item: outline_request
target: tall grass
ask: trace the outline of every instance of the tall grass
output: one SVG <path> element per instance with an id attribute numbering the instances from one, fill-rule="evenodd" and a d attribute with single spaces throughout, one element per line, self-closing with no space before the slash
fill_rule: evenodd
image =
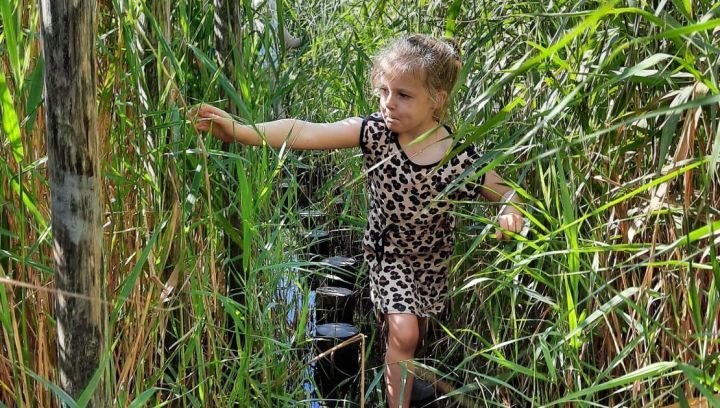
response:
<path id="1" fill-rule="evenodd" d="M 307 364 L 306 306 L 296 322 L 285 318 L 291 307 L 280 291 L 295 267 L 306 270 L 296 208 L 297 168 L 315 162 L 332 163 L 333 173 L 320 190 L 317 206 L 330 209 L 339 190 L 346 200 L 341 222 L 361 231 L 365 205 L 358 151 L 327 152 L 318 155 L 236 146 L 225 152 L 219 142 L 194 134 L 183 119 L 186 106 L 202 101 L 225 106 L 224 94 L 248 123 L 271 118 L 277 101 L 285 115 L 319 121 L 372 113 L 376 105 L 366 83 L 372 53 L 387 39 L 402 31 L 456 34 L 466 62 L 452 117 L 457 136 L 480 145 L 485 153 L 477 174 L 495 169 L 515 185 L 525 200 L 530 234 L 507 243 L 494 241 L 487 232 L 495 208 L 467 202 L 457 208 L 459 244 L 453 260 L 452 292 L 447 313 L 439 319 L 419 363 L 443 382 L 448 403 L 461 406 L 660 405 L 701 397 L 719 406 L 720 266 L 718 262 L 720 123 L 719 117 L 720 9 L 710 1 L 632 2 L 472 2 L 300 1 L 284 9 L 284 23 L 309 39 L 299 50 L 283 53 L 279 70 L 263 63 L 274 37 L 253 32 L 251 4 L 244 2 L 241 51 L 232 55 L 236 81 L 228 81 L 213 60 L 212 6 L 205 1 L 174 1 L 170 21 L 156 21 L 149 1 L 107 0 L 98 3 L 99 129 L 102 149 L 105 273 L 111 321 L 104 385 L 117 406 L 291 406 L 309 398 L 302 386 Z M 33 2 L 1 0 L 0 66 L 3 125 L 0 167 L 0 403 L 10 406 L 52 406 L 65 397 L 57 388 L 52 266 L 37 5 Z M 242 303 L 225 291 L 227 269 L 246 270 Z M 368 405 L 381 404 L 380 384 L 370 381 Z M 243 251 L 229 257 L 228 238 Z M 277 189 L 281 181 L 291 182 L 286 194 Z"/>

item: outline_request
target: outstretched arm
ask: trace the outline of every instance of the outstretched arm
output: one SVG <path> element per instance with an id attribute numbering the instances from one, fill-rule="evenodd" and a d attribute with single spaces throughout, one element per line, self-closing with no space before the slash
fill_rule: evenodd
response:
<path id="1" fill-rule="evenodd" d="M 358 117 L 354 117 L 331 123 L 315 123 L 294 119 L 284 119 L 252 125 L 243 125 L 233 120 L 229 114 L 218 108 L 206 104 L 202 104 L 190 110 L 187 117 L 193 121 L 195 129 L 200 132 L 212 132 L 213 135 L 226 142 L 236 142 L 257 146 L 262 145 L 263 141 L 272 147 L 276 148 L 286 144 L 289 148 L 298 149 L 310 149 L 323 150 L 355 147 L 359 146 L 359 137 L 362 119 Z"/>

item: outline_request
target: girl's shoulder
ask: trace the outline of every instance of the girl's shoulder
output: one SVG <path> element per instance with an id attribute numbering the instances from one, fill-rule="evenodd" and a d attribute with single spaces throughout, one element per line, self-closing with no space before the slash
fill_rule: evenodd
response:
<path id="1" fill-rule="evenodd" d="M 455 154 L 449 162 L 449 165 L 453 168 L 452 172 L 456 175 L 457 179 L 453 182 L 461 186 L 456 192 L 464 199 L 475 200 L 481 192 L 479 186 L 485 185 L 485 172 L 477 179 L 474 175 L 482 169 L 486 163 L 487 158 L 483 158 L 483 151 L 474 143 L 467 143 L 465 139 L 460 139 L 455 146 Z M 474 180 L 471 184 L 467 182 L 468 178 Z"/>
<path id="2" fill-rule="evenodd" d="M 454 143 L 453 150 L 453 158 L 455 163 L 461 162 L 465 164 L 470 164 L 474 162 L 482 157 L 482 153 L 478 147 L 475 143 L 468 143 L 465 138 L 461 138 Z"/>
<path id="3" fill-rule="evenodd" d="M 387 129 L 385 121 L 380 112 L 376 112 L 369 115 L 363 117 L 361 132 L 370 130 L 377 131 L 381 130 L 386 131 Z"/>
<path id="4" fill-rule="evenodd" d="M 380 144 L 386 143 L 389 131 L 383 117 L 380 112 L 376 112 L 363 117 L 360 133 L 360 146 L 364 153 L 369 153 L 377 149 Z"/>

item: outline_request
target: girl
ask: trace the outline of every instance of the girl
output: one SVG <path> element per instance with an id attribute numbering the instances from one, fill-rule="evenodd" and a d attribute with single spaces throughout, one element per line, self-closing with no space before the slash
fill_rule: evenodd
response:
<path id="1" fill-rule="evenodd" d="M 353 117 L 334 123 L 311 123 L 295 119 L 287 119 L 258 124 L 254 127 L 238 124 L 224 111 L 206 104 L 190 110 L 190 118 L 197 118 L 194 127 L 201 132 L 210 131 L 223 141 L 259 145 L 264 142 L 273 147 L 288 146 L 295 149 L 332 149 L 358 147 L 362 149 L 369 199 L 368 223 L 363 239 L 364 259 L 369 271 L 372 299 L 376 308 L 383 315 L 388 328 L 385 377 L 387 399 L 392 408 L 409 406 L 412 387 L 411 363 L 426 326 L 427 317 L 441 312 L 447 290 L 448 260 L 453 250 L 453 220 L 450 200 L 484 198 L 491 201 L 519 200 L 495 172 L 488 172 L 476 183 L 466 183 L 443 199 L 441 193 L 479 157 L 472 145 L 444 164 L 439 165 L 455 144 L 449 128 L 442 125 L 449 103 L 449 98 L 461 66 L 458 55 L 452 45 L 424 35 L 413 34 L 400 37 L 391 43 L 376 56 L 371 73 L 372 84 L 379 96 L 379 112 L 363 118 Z M 524 221 L 520 214 L 513 206 L 506 206 L 499 217 L 498 238 L 508 238 L 508 231 L 519 232 Z M 399 363 L 407 364 L 409 381 L 402 384 L 403 367 Z"/>

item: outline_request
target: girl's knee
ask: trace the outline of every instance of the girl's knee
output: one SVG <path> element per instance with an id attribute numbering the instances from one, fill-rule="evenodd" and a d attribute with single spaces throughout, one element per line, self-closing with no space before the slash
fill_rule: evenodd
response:
<path id="1" fill-rule="evenodd" d="M 418 344 L 420 337 L 418 322 L 417 317 L 413 315 L 388 315 L 388 346 L 399 351 L 410 352 L 414 352 Z"/>

